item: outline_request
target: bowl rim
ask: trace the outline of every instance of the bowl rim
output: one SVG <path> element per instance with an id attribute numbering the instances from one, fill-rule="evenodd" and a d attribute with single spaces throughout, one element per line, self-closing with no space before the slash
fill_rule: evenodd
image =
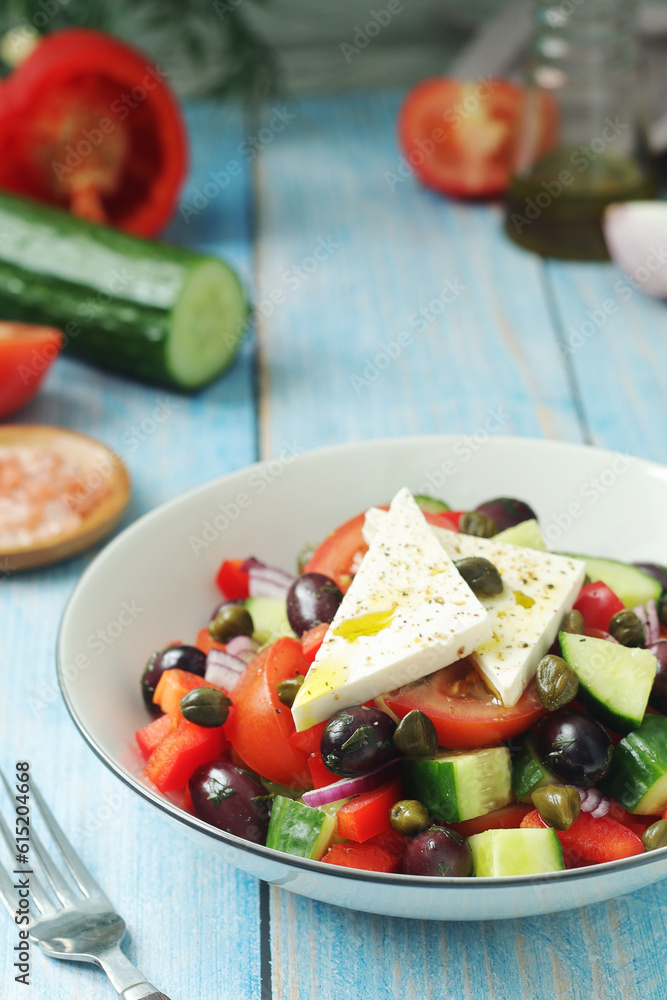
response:
<path id="1" fill-rule="evenodd" d="M 59 688 L 69 714 L 80 734 L 96 755 L 118 779 L 173 820 L 232 848 L 290 868 L 328 876 L 390 887 L 470 889 L 485 893 L 489 888 L 534 885 L 549 885 L 555 882 L 577 882 L 605 874 L 640 868 L 667 856 L 667 846 L 623 859 L 553 872 L 505 876 L 479 876 L 461 877 L 423 876 L 378 872 L 332 865 L 292 855 L 249 841 L 217 828 L 192 815 L 137 778 L 98 745 L 77 712 L 69 696 L 67 679 L 64 674 L 63 635 L 72 608 L 91 574 L 99 564 L 143 527 L 146 520 L 179 505 L 198 493 L 238 475 L 253 473 L 274 459 L 269 457 L 207 480 L 171 498 L 144 514 L 121 532 L 96 555 L 79 579 L 68 599 L 61 618 L 56 641 L 56 669 Z M 395 436 L 346 442 L 307 450 L 295 456 L 294 462 L 299 464 L 312 458 L 357 449 L 362 451 L 379 447 L 451 444 L 464 439 L 466 435 L 426 434 Z M 521 447 L 538 446 L 560 451 L 576 450 L 611 455 L 625 454 L 589 444 L 518 436 L 493 436 L 484 445 L 498 447 Z M 633 462 L 646 471 L 659 471 L 667 483 L 667 465 L 632 455 Z"/>

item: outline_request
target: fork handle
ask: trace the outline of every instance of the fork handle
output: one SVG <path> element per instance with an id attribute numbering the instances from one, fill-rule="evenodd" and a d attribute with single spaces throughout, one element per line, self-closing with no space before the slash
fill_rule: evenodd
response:
<path id="1" fill-rule="evenodd" d="M 170 1000 L 154 986 L 144 979 L 143 975 L 129 960 L 122 951 L 119 944 L 96 954 L 95 959 L 107 975 L 122 1000 Z"/>
<path id="2" fill-rule="evenodd" d="M 170 1000 L 166 995 L 158 991 L 148 983 L 144 982 L 135 986 L 131 987 L 119 996 L 124 1000 Z M 152 992 L 145 992 L 146 988 Z"/>

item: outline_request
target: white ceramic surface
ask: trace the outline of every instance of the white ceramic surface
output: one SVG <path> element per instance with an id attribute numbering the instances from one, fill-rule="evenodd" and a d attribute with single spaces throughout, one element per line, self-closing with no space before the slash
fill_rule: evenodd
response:
<path id="1" fill-rule="evenodd" d="M 139 691 L 139 672 L 152 651 L 175 639 L 190 641 L 219 599 L 213 580 L 221 559 L 252 555 L 290 570 L 303 543 L 319 541 L 339 523 L 371 505 L 390 499 L 400 486 L 445 498 L 454 508 L 466 508 L 498 495 L 518 496 L 537 510 L 551 549 L 667 562 L 667 469 L 648 462 L 580 446 L 514 438 L 407 437 L 352 444 L 271 460 L 207 483 L 145 515 L 106 547 L 83 575 L 64 613 L 57 649 L 59 681 L 71 715 L 90 746 L 119 777 L 172 821 L 176 840 L 184 832 L 231 863 L 270 883 L 334 904 L 388 915 L 445 920 L 510 918 L 582 906 L 643 887 L 667 876 L 667 848 L 628 860 L 547 875 L 494 879 L 432 879 L 368 873 L 304 861 L 246 842 L 212 828 L 179 809 L 144 782 L 133 733 L 148 720 Z"/>

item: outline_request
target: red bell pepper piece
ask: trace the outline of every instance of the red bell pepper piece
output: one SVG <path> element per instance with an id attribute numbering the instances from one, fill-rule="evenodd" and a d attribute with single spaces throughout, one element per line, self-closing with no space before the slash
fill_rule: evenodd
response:
<path id="1" fill-rule="evenodd" d="M 163 712 L 180 718 L 180 702 L 183 696 L 191 690 L 200 687 L 211 687 L 222 690 L 219 686 L 207 681 L 202 676 L 178 669 L 165 670 L 158 682 L 153 698 L 154 703 L 160 706 Z"/>
<path id="2" fill-rule="evenodd" d="M 249 573 L 241 568 L 245 560 L 236 559 L 223 561 L 216 576 L 216 584 L 225 598 L 230 601 L 247 599 L 249 595 Z"/>
<path id="3" fill-rule="evenodd" d="M 321 623 L 304 632 L 301 638 L 302 646 L 304 657 L 310 667 L 321 646 L 325 635 L 329 627 L 328 623 Z"/>
<path id="4" fill-rule="evenodd" d="M 586 628 L 608 631 L 611 618 L 617 613 L 625 609 L 624 605 L 609 587 L 598 581 L 586 585 L 582 588 L 573 608 L 582 614 Z"/>
<path id="5" fill-rule="evenodd" d="M 362 843 L 348 843 L 334 845 L 322 860 L 327 863 L 343 867 L 356 868 L 380 872 L 398 872 L 400 859 L 405 847 L 405 838 L 390 828 Z"/>
<path id="6" fill-rule="evenodd" d="M 428 519 L 429 523 L 455 532 L 459 532 L 459 526 L 461 518 L 465 512 L 463 511 L 445 511 L 435 514 L 429 514 Z"/>
<path id="7" fill-rule="evenodd" d="M 172 732 L 166 736 L 150 756 L 145 768 L 145 774 L 161 792 L 173 791 L 184 787 L 197 767 L 220 758 L 229 745 L 224 732 L 224 727 L 206 728 L 195 725 L 181 718 Z"/>
<path id="8" fill-rule="evenodd" d="M 390 809 L 402 796 L 402 784 L 400 776 L 396 776 L 372 791 L 361 794 L 342 806 L 337 815 L 337 831 L 340 837 L 358 842 L 364 842 L 390 827 L 389 816 Z"/>
<path id="9" fill-rule="evenodd" d="M 479 817 L 463 821 L 447 824 L 449 828 L 453 830 L 464 838 L 492 829 L 508 829 L 520 827 L 521 822 L 526 815 L 533 810 L 532 805 L 525 803 L 512 803 Z"/>
<path id="10" fill-rule="evenodd" d="M 147 760 L 160 743 L 171 731 L 175 724 L 173 719 L 169 714 L 164 714 L 137 731 L 135 735 L 137 743 L 144 759 Z"/>
<path id="11" fill-rule="evenodd" d="M 581 813 L 573 825 L 566 831 L 555 831 L 562 845 L 566 867 L 575 867 L 584 864 L 592 864 L 621 859 L 644 853 L 645 849 L 639 837 L 630 829 L 607 816 L 595 818 L 589 813 Z M 541 828 L 550 826 L 542 818 L 536 809 L 525 816 L 520 825 L 524 828 Z"/>
<path id="12" fill-rule="evenodd" d="M 319 788 L 327 786 L 339 780 L 339 777 L 331 772 L 325 765 L 322 759 L 320 751 L 318 750 L 314 753 L 309 755 L 308 760 L 308 765 L 314 788 Z"/>

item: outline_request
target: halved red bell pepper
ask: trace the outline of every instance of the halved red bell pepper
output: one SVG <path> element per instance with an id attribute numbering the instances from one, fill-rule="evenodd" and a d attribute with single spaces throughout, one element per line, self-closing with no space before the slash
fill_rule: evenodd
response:
<path id="1" fill-rule="evenodd" d="M 400 776 L 396 776 L 372 791 L 364 793 L 354 798 L 339 809 L 337 815 L 337 831 L 339 836 L 357 842 L 365 842 L 390 827 L 389 816 L 390 809 L 402 796 L 402 782 Z"/>
<path id="2" fill-rule="evenodd" d="M 180 702 L 183 696 L 191 690 L 200 687 L 211 687 L 222 690 L 219 686 L 207 681 L 201 676 L 179 669 L 165 670 L 160 678 L 153 696 L 153 701 L 166 713 L 180 718 Z"/>
<path id="3" fill-rule="evenodd" d="M 137 731 L 135 735 L 138 746 L 145 760 L 147 760 L 160 743 L 171 731 L 175 727 L 176 723 L 173 717 L 165 713 Z"/>
<path id="4" fill-rule="evenodd" d="M 187 138 L 179 106 L 168 84 L 166 72 L 124 41 L 89 28 L 70 28 L 47 34 L 3 84 L 0 94 L 0 188 L 61 207 L 90 220 L 110 224 L 138 236 L 153 237 L 167 224 L 174 210 L 187 169 Z"/>
<path id="5" fill-rule="evenodd" d="M 380 872 L 394 872 L 398 871 L 400 859 L 405 847 L 405 841 L 397 832 L 390 828 L 363 843 L 348 843 L 334 845 L 322 860 L 327 863 L 350 868 L 356 868 Z"/>
<path id="6" fill-rule="evenodd" d="M 310 667 L 321 646 L 325 635 L 329 627 L 328 623 L 321 623 L 304 632 L 301 638 L 302 646 L 304 657 Z"/>
<path id="7" fill-rule="evenodd" d="M 589 813 L 582 813 L 567 831 L 555 831 L 562 845 L 566 867 L 576 867 L 582 864 L 591 864 L 617 860 L 644 853 L 645 849 L 639 837 L 630 829 L 607 816 L 595 818 Z M 542 828 L 550 826 L 542 818 L 536 809 L 525 816 L 520 825 L 524 828 Z"/>
<path id="8" fill-rule="evenodd" d="M 236 559 L 223 561 L 216 576 L 216 584 L 225 598 L 230 601 L 247 599 L 249 595 L 249 573 L 241 568 L 245 560 Z"/>
<path id="9" fill-rule="evenodd" d="M 145 774 L 161 792 L 173 791 L 184 787 L 197 767 L 220 758 L 229 745 L 224 732 L 224 727 L 206 728 L 195 725 L 181 717 L 173 731 L 165 737 L 151 755 L 145 767 Z"/>

